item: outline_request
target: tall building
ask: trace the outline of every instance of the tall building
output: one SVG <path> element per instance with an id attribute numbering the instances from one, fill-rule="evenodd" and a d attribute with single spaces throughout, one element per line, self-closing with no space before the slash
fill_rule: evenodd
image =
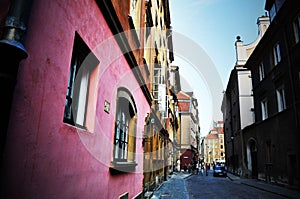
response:
<path id="1" fill-rule="evenodd" d="M 269 27 L 264 36 L 246 63 L 245 67 L 251 70 L 252 76 L 254 103 L 255 123 L 245 129 L 244 135 L 245 151 L 245 163 L 249 176 L 279 183 L 284 183 L 293 186 L 299 187 L 300 165 L 300 150 L 299 146 L 300 118 L 299 103 L 300 95 L 298 91 L 300 90 L 299 78 L 300 70 L 300 58 L 299 60 L 300 48 L 299 35 L 300 9 L 296 1 L 272 0 L 266 0 L 265 8 L 269 13 L 271 22 Z"/>
<path id="2" fill-rule="evenodd" d="M 221 109 L 223 113 L 226 154 L 227 159 L 226 161 L 228 170 L 243 176 L 244 169 L 243 160 L 243 134 L 241 133 L 246 126 L 251 125 L 254 121 L 254 112 L 253 110 L 254 106 L 253 101 L 251 71 L 244 66 L 266 31 L 270 23 L 268 15 L 257 18 L 258 34 L 256 40 L 249 44 L 244 44 L 239 35 L 235 43 L 236 51 L 236 63 L 230 75 L 226 90 L 224 93 L 222 105 Z"/>
<path id="3" fill-rule="evenodd" d="M 145 0 L 144 3 L 145 10 L 144 37 L 143 37 L 145 46 L 144 51 L 144 63 L 147 69 L 147 77 L 149 80 L 146 85 L 150 92 L 151 99 L 150 112 L 146 119 L 146 126 L 144 130 L 144 177 L 143 182 L 145 195 L 147 196 L 165 180 L 167 179 L 172 161 L 172 153 L 173 143 L 173 137 L 171 140 L 168 130 L 171 132 L 172 137 L 176 131 L 176 125 L 171 123 L 169 119 L 170 114 L 174 116 L 174 111 L 176 106 L 176 102 L 172 100 L 171 95 L 168 91 L 169 86 L 168 79 L 171 66 L 170 65 L 173 60 L 173 56 L 171 26 L 169 4 L 169 0 L 163 0 L 151 1 Z"/>
<path id="4" fill-rule="evenodd" d="M 256 178 L 270 182 L 281 183 L 299 189 L 300 185 L 299 181 L 300 171 L 300 150 L 299 145 L 300 119 L 299 103 L 300 95 L 298 91 L 300 90 L 300 61 L 299 57 L 300 51 L 300 8 L 294 0 L 289 1 L 281 0 L 266 0 L 265 9 L 269 12 L 270 24 L 264 35 L 261 39 L 243 66 L 251 71 L 253 90 L 253 101 L 254 123 L 243 128 L 240 134 L 240 140 L 233 133 L 232 142 L 228 139 L 226 132 L 226 128 L 231 127 L 225 122 L 225 134 L 229 147 L 228 155 L 239 153 L 239 157 L 233 158 L 233 166 L 238 166 L 243 176 L 252 178 Z M 232 153 L 230 153 L 230 144 L 233 143 Z"/>
<path id="5" fill-rule="evenodd" d="M 179 71 L 179 67 L 177 66 L 171 66 L 169 81 L 169 86 L 167 92 L 168 92 L 169 106 L 168 117 L 166 121 L 166 128 L 168 132 L 169 136 L 169 159 L 168 157 L 169 163 L 168 162 L 169 169 L 169 173 L 174 172 L 172 171 L 177 171 L 180 157 L 180 119 L 179 112 L 177 95 L 181 88 Z"/>
<path id="6" fill-rule="evenodd" d="M 165 127 L 169 101 L 167 92 L 168 66 L 173 59 L 169 7 L 168 0 L 151 1 L 147 0 L 101 0 L 93 1 L 81 0 L 76 2 L 55 0 L 33 1 L 18 0 L 14 1 L 5 0 L 0 2 L 0 59 L 4 67 L 0 68 L 1 96 L 1 137 L 1 191 L 6 198 L 99 198 L 143 198 L 149 182 L 157 186 L 167 176 L 168 152 L 168 133 Z M 150 175 L 148 181 L 147 171 Z"/>
<path id="7" fill-rule="evenodd" d="M 199 155 L 199 144 L 200 132 L 199 123 L 198 108 L 198 104 L 197 99 L 193 97 L 193 92 L 186 92 L 180 91 L 177 95 L 178 102 L 178 106 L 180 118 L 180 168 L 183 169 L 190 164 L 190 165 L 194 165 L 198 161 Z"/>

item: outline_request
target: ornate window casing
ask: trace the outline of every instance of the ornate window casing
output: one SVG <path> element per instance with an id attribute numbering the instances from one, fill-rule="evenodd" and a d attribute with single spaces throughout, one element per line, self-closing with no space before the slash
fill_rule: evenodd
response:
<path id="1" fill-rule="evenodd" d="M 125 172 L 129 172 L 133 170 L 137 165 L 135 161 L 136 139 L 136 114 L 137 116 L 136 107 L 134 101 L 131 95 L 127 89 L 119 88 L 117 95 L 117 106 L 115 120 L 115 127 L 113 156 L 113 160 L 111 163 L 111 168 L 118 171 Z"/>

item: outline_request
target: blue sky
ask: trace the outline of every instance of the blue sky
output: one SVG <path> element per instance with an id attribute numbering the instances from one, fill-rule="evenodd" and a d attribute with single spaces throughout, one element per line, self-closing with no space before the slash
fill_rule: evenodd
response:
<path id="1" fill-rule="evenodd" d="M 175 61 L 171 64 L 180 66 L 179 70 L 183 80 L 183 91 L 194 91 L 195 95 L 199 103 L 199 109 L 201 132 L 201 136 L 206 135 L 211 127 L 213 120 L 222 120 L 222 115 L 220 109 L 222 98 L 222 91 L 226 89 L 227 82 L 231 71 L 234 66 L 236 60 L 234 44 L 236 40 L 236 36 L 241 36 L 241 40 L 246 44 L 253 42 L 256 38 L 258 34 L 257 23 L 257 18 L 265 14 L 264 5 L 266 0 L 170 0 L 171 23 L 174 32 L 185 36 L 200 46 L 212 62 L 203 66 L 195 66 L 191 67 L 188 60 L 182 60 L 182 56 L 176 56 L 176 52 L 183 46 L 174 38 L 174 43 Z M 207 81 L 207 76 L 203 75 L 209 73 L 222 83 L 223 88 L 212 88 L 212 83 Z M 218 72 L 219 76 L 207 71 L 214 67 Z M 216 98 L 214 92 L 218 93 L 218 103 L 213 102 L 212 98 Z M 198 73 L 192 70 L 196 67 L 201 68 Z M 189 49 L 191 52 L 195 49 Z M 201 71 L 206 70 L 203 74 Z"/>

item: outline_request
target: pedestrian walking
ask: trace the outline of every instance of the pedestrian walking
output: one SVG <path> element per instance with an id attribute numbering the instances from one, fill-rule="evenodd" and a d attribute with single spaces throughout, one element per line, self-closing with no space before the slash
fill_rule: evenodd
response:
<path id="1" fill-rule="evenodd" d="M 209 164 L 207 162 L 206 167 L 206 176 L 208 176 Z"/>
<path id="2" fill-rule="evenodd" d="M 199 172 L 199 165 L 200 164 L 196 163 L 196 172 L 197 176 Z"/>

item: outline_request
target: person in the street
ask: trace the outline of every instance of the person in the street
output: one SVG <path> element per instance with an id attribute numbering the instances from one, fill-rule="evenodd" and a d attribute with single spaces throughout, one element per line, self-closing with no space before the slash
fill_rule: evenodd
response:
<path id="1" fill-rule="evenodd" d="M 206 163 L 206 176 L 208 176 L 208 172 L 209 168 L 210 167 L 208 163 Z"/>
<path id="2" fill-rule="evenodd" d="M 204 166 L 205 165 L 201 164 L 201 173 L 202 177 L 204 173 Z"/>
<path id="3" fill-rule="evenodd" d="M 197 161 L 196 166 L 196 173 L 198 176 L 199 170 L 199 163 Z"/>

